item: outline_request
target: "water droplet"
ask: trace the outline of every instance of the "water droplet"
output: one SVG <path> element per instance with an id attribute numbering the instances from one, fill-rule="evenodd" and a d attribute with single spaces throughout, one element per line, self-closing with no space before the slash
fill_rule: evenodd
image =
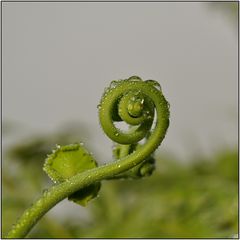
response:
<path id="1" fill-rule="evenodd" d="M 135 81 L 142 81 L 142 79 L 140 77 L 136 76 L 132 76 L 128 78 L 128 80 Z"/>
<path id="2" fill-rule="evenodd" d="M 113 80 L 112 82 L 111 80 L 110 87 L 111 88 L 115 88 L 116 86 L 117 84 L 118 86 L 118 81 L 117 80 Z"/>
<path id="3" fill-rule="evenodd" d="M 30 214 L 29 210 L 28 212 L 27 210 L 25 213 L 25 216 L 29 216 Z"/>
<path id="4" fill-rule="evenodd" d="M 59 149 L 62 147 L 58 144 L 56 144 L 56 148 Z"/>
<path id="5" fill-rule="evenodd" d="M 137 99 L 133 96 L 132 98 L 131 96 L 131 100 L 134 101 Z"/>
<path id="6" fill-rule="evenodd" d="M 101 104 L 98 104 L 97 107 L 100 111 L 101 108 Z"/>
<path id="7" fill-rule="evenodd" d="M 80 145 L 83 146 L 85 144 L 82 142 L 80 142 Z"/>
<path id="8" fill-rule="evenodd" d="M 133 109 L 133 104 L 131 102 L 128 106 L 128 111 L 134 110 Z"/>
<path id="9" fill-rule="evenodd" d="M 36 203 L 36 206 L 39 207 L 42 205 L 42 201 L 40 200 L 39 199 Z"/>
<path id="10" fill-rule="evenodd" d="M 131 116 L 135 117 L 139 117 L 142 113 L 143 108 L 143 104 L 142 104 L 140 99 L 139 99 L 133 103 L 130 103 L 128 106 L 128 111 Z"/>
<path id="11" fill-rule="evenodd" d="M 144 82 L 148 82 L 146 83 L 150 84 L 156 88 L 161 91 L 161 86 L 157 81 L 153 80 L 147 80 Z"/>

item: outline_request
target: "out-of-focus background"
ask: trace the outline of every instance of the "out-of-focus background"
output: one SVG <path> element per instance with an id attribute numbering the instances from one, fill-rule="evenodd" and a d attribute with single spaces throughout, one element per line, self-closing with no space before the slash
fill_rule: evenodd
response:
<path id="1" fill-rule="evenodd" d="M 55 238 L 96 237 L 155 237 L 160 238 L 193 237 L 237 237 L 238 229 L 238 163 L 237 138 L 237 3 L 122 3 L 30 3 L 2 2 L 3 20 L 3 132 L 2 217 L 3 235 L 7 232 L 20 214 L 52 183 L 41 169 L 46 156 L 56 144 L 66 144 L 83 141 L 99 163 L 111 162 L 112 156 L 111 149 L 112 143 L 103 133 L 98 123 L 97 106 L 104 88 L 108 86 L 111 80 L 128 78 L 132 75 L 138 75 L 144 79 L 154 79 L 160 82 L 164 93 L 171 106 L 171 121 L 168 133 L 161 146 L 156 152 L 157 168 L 151 177 L 135 181 L 128 180 L 103 182 L 98 198 L 90 202 L 86 208 L 64 200 L 49 212 L 30 233 L 29 237 Z"/>

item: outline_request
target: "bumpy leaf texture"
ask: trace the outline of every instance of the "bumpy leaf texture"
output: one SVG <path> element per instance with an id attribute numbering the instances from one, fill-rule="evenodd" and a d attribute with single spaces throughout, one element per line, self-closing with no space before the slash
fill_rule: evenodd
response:
<path id="1" fill-rule="evenodd" d="M 52 152 L 48 157 L 45 162 L 43 169 L 52 180 L 55 183 L 59 183 L 64 181 L 72 177 L 77 174 L 93 168 L 97 167 L 97 163 L 91 154 L 84 148 L 82 144 L 73 144 L 65 146 L 61 146 L 57 145 L 57 149 Z M 97 196 L 101 186 L 100 182 L 97 182 L 86 187 L 76 192 L 68 197 L 69 200 L 73 201 L 78 204 L 85 206 L 89 201 Z"/>

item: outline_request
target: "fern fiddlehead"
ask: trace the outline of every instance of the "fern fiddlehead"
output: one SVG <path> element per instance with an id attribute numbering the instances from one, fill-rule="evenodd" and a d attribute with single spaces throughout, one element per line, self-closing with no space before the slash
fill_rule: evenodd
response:
<path id="1" fill-rule="evenodd" d="M 154 168 L 154 161 L 152 154 L 161 143 L 165 136 L 169 123 L 169 105 L 162 93 L 160 84 L 153 80 L 142 81 L 137 75 L 125 80 L 112 81 L 110 86 L 106 89 L 98 106 L 100 123 L 106 135 L 116 143 L 117 143 L 113 152 L 116 160 L 105 165 L 99 166 L 89 157 L 89 153 L 78 144 L 73 144 L 68 146 L 60 147 L 46 161 L 44 169 L 56 184 L 43 193 L 43 195 L 28 209 L 23 214 L 5 237 L 10 238 L 21 238 L 25 236 L 42 216 L 50 209 L 60 201 L 67 197 L 72 200 L 81 204 L 85 205 L 86 201 L 81 197 L 85 194 L 89 200 L 95 197 L 100 188 L 100 181 L 109 179 L 130 177 L 135 178 L 150 175 Z M 123 121 L 131 126 L 128 132 L 121 131 L 114 124 L 119 121 Z M 152 127 L 155 113 L 156 115 L 156 125 Z M 137 142 L 146 139 L 142 144 Z"/>

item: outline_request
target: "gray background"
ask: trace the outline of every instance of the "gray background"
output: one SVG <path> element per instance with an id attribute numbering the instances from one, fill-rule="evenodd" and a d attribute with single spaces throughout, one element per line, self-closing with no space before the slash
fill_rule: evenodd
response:
<path id="1" fill-rule="evenodd" d="M 184 160 L 197 153 L 203 155 L 209 154 L 222 148 L 236 146 L 237 142 L 237 30 L 236 21 L 223 9 L 228 7 L 227 3 L 216 4 L 204 3 L 3 3 L 3 121 L 17 123 L 21 127 L 5 139 L 3 143 L 12 142 L 39 133 L 50 133 L 58 130 L 65 124 L 79 122 L 90 134 L 90 147 L 99 161 L 111 161 L 111 142 L 103 133 L 98 123 L 97 106 L 104 88 L 114 79 L 123 79 L 133 75 L 138 75 L 144 79 L 156 79 L 161 83 L 163 91 L 171 106 L 171 123 L 168 134 L 159 151 L 172 153 Z"/>

